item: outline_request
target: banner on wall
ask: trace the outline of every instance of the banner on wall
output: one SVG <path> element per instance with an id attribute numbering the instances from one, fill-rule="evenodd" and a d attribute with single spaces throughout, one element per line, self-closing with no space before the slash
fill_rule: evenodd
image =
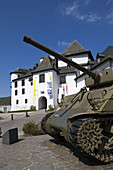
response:
<path id="1" fill-rule="evenodd" d="M 59 84 L 58 87 L 57 94 L 59 94 Z"/>
<path id="2" fill-rule="evenodd" d="M 52 95 L 52 75 L 48 75 L 49 79 L 48 77 L 47 86 L 47 93 L 48 95 Z"/>
<path id="3" fill-rule="evenodd" d="M 34 79 L 34 99 L 36 99 L 36 79 Z"/>
<path id="4" fill-rule="evenodd" d="M 68 95 L 68 85 L 66 83 L 66 92 Z"/>

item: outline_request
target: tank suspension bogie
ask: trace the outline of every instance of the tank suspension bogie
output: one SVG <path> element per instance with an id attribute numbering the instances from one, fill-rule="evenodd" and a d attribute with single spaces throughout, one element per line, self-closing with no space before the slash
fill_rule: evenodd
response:
<path id="1" fill-rule="evenodd" d="M 107 163 L 113 161 L 113 136 L 112 138 L 109 130 L 109 134 L 108 131 L 107 131 L 103 128 L 104 126 L 108 121 L 108 118 L 106 123 L 106 119 L 105 118 L 103 122 L 103 120 L 99 118 L 87 118 L 87 120 L 85 119 L 79 118 L 73 122 L 71 127 L 69 133 L 70 142 L 75 146 L 79 146 L 83 151 L 97 159 L 103 162 Z M 110 117 L 109 119 L 111 119 Z"/>

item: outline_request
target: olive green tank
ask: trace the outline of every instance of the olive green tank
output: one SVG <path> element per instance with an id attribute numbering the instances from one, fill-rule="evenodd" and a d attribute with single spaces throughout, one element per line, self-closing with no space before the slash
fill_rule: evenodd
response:
<path id="1" fill-rule="evenodd" d="M 113 161 L 113 68 L 108 69 L 102 71 L 98 73 L 94 73 L 89 70 L 66 58 L 62 55 L 33 40 L 29 36 L 24 36 L 23 41 L 28 43 L 44 51 L 58 59 L 59 59 L 78 69 L 88 75 L 85 80 L 86 88 L 81 89 L 78 93 L 70 96 L 66 96 L 62 102 L 60 103 L 59 107 L 56 108 L 54 112 L 48 114 L 43 118 L 41 123 L 43 131 L 48 134 L 57 139 L 61 139 L 64 138 L 67 142 L 71 143 L 74 147 L 79 146 L 81 150 L 82 150 L 88 154 L 101 161 L 107 163 Z"/>

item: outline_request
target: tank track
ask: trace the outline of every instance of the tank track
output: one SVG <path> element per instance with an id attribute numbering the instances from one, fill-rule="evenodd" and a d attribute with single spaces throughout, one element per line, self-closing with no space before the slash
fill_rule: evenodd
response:
<path id="1" fill-rule="evenodd" d="M 50 116 L 52 116 L 54 113 L 53 112 L 48 114 L 42 119 L 41 124 L 42 129 L 45 133 L 46 134 L 47 134 L 56 139 L 57 140 L 61 141 L 65 139 L 64 138 L 60 136 L 58 132 L 57 131 L 57 134 L 55 130 L 50 128 L 46 126 L 46 123 Z"/>
<path id="2" fill-rule="evenodd" d="M 109 163 L 113 161 L 113 138 L 111 134 L 106 132 L 105 131 L 103 127 L 106 122 L 107 124 L 106 119 L 96 118 L 90 117 L 92 118 L 80 118 L 74 121 L 73 122 L 71 127 L 69 131 L 69 137 L 70 141 L 74 146 L 78 146 L 85 152 L 97 159 L 105 163 Z M 110 117 L 109 120 L 110 122 Z M 109 127 L 109 124 L 108 125 Z"/>

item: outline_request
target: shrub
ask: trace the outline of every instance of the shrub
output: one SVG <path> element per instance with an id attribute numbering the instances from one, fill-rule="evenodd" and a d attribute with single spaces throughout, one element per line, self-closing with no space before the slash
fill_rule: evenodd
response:
<path id="1" fill-rule="evenodd" d="M 53 105 L 49 105 L 49 107 L 48 111 L 53 111 L 55 109 L 51 106 Z"/>
<path id="2" fill-rule="evenodd" d="M 41 123 L 36 124 L 34 121 L 31 121 L 25 124 L 24 125 L 22 130 L 23 130 L 25 134 L 30 135 L 37 136 L 35 135 L 40 135 L 44 134 L 44 133 L 41 127 Z"/>
<path id="3" fill-rule="evenodd" d="M 36 111 L 36 106 L 31 105 L 30 108 L 31 111 Z"/>
<path id="4" fill-rule="evenodd" d="M 4 112 L 0 110 L 0 113 L 2 113 Z"/>

